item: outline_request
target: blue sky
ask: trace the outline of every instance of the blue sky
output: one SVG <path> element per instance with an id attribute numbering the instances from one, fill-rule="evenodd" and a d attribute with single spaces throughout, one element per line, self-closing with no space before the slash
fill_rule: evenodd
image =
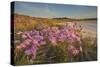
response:
<path id="1" fill-rule="evenodd" d="M 24 2 L 15 2 L 15 13 L 27 15 L 35 17 L 43 17 L 47 18 L 62 17 L 77 18 L 97 18 L 97 7 L 95 6 L 86 6 L 72 5 L 65 5 L 59 4 L 61 5 L 57 4 L 50 4 L 46 3 L 48 4 L 38 3 Z"/>

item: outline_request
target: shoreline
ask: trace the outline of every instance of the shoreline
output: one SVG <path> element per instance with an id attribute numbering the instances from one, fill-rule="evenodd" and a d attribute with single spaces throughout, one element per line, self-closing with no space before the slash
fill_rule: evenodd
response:
<path id="1" fill-rule="evenodd" d="M 93 30 L 88 30 L 84 29 L 84 31 L 83 29 L 81 34 L 84 38 L 87 37 L 93 37 L 93 38 L 97 37 L 97 32 L 91 31 Z"/>

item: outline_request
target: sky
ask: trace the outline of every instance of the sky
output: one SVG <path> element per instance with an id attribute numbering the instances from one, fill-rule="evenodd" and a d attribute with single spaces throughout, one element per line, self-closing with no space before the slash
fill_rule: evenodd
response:
<path id="1" fill-rule="evenodd" d="M 41 3 L 26 2 L 15 2 L 14 8 L 15 12 L 16 13 L 30 16 L 34 17 L 38 17 L 51 18 L 65 17 L 78 19 L 87 18 L 97 18 L 97 7 L 95 6 L 89 6 L 75 5 L 61 4 L 55 4 Z"/>

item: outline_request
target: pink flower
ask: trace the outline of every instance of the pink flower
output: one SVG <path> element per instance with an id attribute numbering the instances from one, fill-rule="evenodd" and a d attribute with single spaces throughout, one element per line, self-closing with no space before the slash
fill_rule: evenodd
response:
<path id="1" fill-rule="evenodd" d="M 75 42 L 79 42 L 80 45 L 81 43 L 81 39 L 79 35 L 79 31 L 78 33 L 76 28 L 74 27 L 77 25 L 71 22 L 67 22 L 67 25 L 63 27 L 47 27 L 40 29 L 42 30 L 37 30 L 33 29 L 32 31 L 20 32 L 17 33 L 20 34 L 21 34 L 23 42 L 22 42 L 15 48 L 22 49 L 23 48 L 26 55 L 30 56 L 30 55 L 34 57 L 35 58 L 37 50 L 39 47 L 47 43 L 48 40 L 52 45 L 52 46 L 56 46 L 58 43 L 59 42 L 65 42 L 66 41 L 72 45 L 69 45 L 68 47 L 68 51 L 71 55 L 75 56 L 79 54 L 80 51 L 82 51 L 82 47 L 79 48 L 79 49 L 75 47 L 75 44 L 73 47 L 73 43 Z"/>
<path id="2" fill-rule="evenodd" d="M 39 46 L 39 44 L 37 40 L 33 39 L 32 42 L 34 44 L 38 46 Z"/>
<path id="3" fill-rule="evenodd" d="M 30 44 L 32 41 L 33 40 L 27 39 L 23 42 L 28 46 L 29 44 L 30 46 Z"/>
<path id="4" fill-rule="evenodd" d="M 24 34 L 22 34 L 22 38 L 24 39 L 28 37 Z"/>
<path id="5" fill-rule="evenodd" d="M 24 51 L 26 55 L 34 57 L 33 58 L 33 60 L 36 56 L 36 54 L 37 48 L 33 48 L 31 47 L 29 48 Z"/>
<path id="6" fill-rule="evenodd" d="M 53 46 L 57 45 L 57 42 L 56 37 L 50 36 L 49 35 L 49 40 Z"/>
<path id="7" fill-rule="evenodd" d="M 79 50 L 73 50 L 72 53 L 74 56 L 78 55 L 79 54 Z"/>
<path id="8" fill-rule="evenodd" d="M 15 48 L 19 49 L 26 48 L 26 45 L 23 43 L 22 43 Z"/>
<path id="9" fill-rule="evenodd" d="M 75 46 L 69 45 L 68 47 L 68 51 L 71 55 L 75 56 L 79 54 L 79 50 L 74 47 Z"/>

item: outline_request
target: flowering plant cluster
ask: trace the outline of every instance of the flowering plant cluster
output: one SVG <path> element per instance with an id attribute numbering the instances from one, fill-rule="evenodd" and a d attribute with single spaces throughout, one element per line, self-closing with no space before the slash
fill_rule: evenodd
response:
<path id="1" fill-rule="evenodd" d="M 81 46 L 78 48 L 75 47 L 74 42 L 79 42 L 77 43 L 81 44 L 81 40 L 79 32 L 76 30 L 78 30 L 75 23 L 69 22 L 67 22 L 65 26 L 59 27 L 55 26 L 49 27 L 45 27 L 40 30 L 39 30 L 34 29 L 30 31 L 20 32 L 16 33 L 21 35 L 22 42 L 15 48 L 19 49 L 24 50 L 24 53 L 28 56 L 33 56 L 31 57 L 36 58 L 37 50 L 40 46 L 44 45 L 48 45 L 49 42 L 52 46 L 57 46 L 59 42 L 67 42 L 71 45 L 67 45 L 69 46 L 66 48 L 70 54 L 74 56 L 78 55 L 81 50 L 82 52 L 82 48 Z"/>

